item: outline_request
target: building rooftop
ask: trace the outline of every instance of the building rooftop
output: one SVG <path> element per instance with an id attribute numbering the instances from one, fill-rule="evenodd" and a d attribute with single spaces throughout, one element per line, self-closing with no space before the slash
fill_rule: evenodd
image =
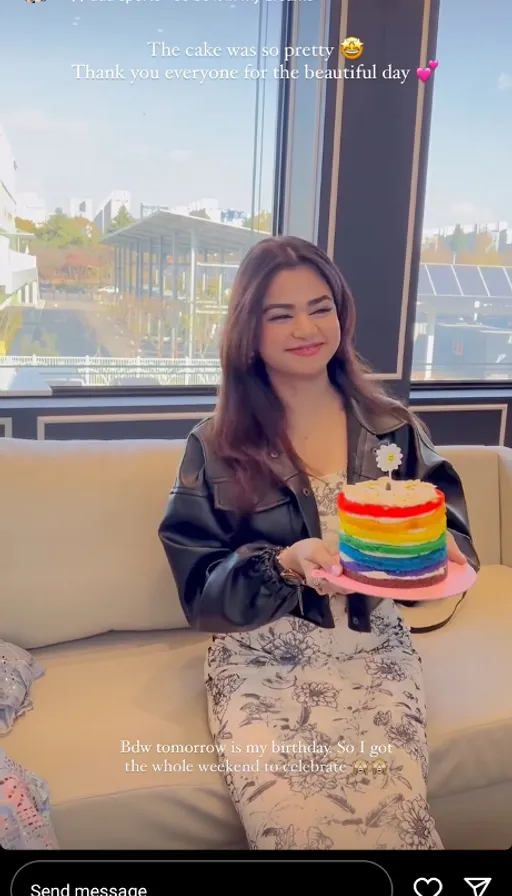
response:
<path id="1" fill-rule="evenodd" d="M 161 238 L 168 240 L 176 239 L 177 254 L 187 254 L 190 250 L 193 236 L 199 249 L 214 252 L 222 251 L 245 254 L 251 246 L 270 235 L 227 223 L 213 221 L 188 215 L 160 211 L 113 233 L 104 236 L 100 242 L 114 246 L 126 246 L 132 243 L 152 239 L 157 240 Z"/>

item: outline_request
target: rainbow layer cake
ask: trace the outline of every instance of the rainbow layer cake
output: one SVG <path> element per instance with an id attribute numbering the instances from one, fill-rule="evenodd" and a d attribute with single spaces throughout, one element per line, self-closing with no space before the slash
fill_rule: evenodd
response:
<path id="1" fill-rule="evenodd" d="M 340 558 L 345 575 L 359 582 L 381 587 L 410 588 L 426 587 L 444 580 L 448 573 L 446 504 L 444 494 L 433 485 L 419 480 L 391 480 L 388 476 L 346 486 L 338 499 L 340 531 Z"/>

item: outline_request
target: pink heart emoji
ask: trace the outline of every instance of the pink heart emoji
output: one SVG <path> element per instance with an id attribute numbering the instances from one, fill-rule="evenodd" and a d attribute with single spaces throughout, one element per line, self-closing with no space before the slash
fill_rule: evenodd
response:
<path id="1" fill-rule="evenodd" d="M 433 70 L 434 70 L 438 67 L 438 63 L 439 64 L 437 60 L 430 60 L 429 63 L 430 68 Z"/>
<path id="2" fill-rule="evenodd" d="M 424 82 L 426 82 L 430 77 L 433 71 L 429 68 L 421 68 L 421 67 L 417 69 L 417 76 Z"/>

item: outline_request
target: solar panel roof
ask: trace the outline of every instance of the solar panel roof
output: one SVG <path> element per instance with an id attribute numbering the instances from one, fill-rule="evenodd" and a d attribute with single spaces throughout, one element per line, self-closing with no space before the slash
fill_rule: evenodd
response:
<path id="1" fill-rule="evenodd" d="M 466 297 L 472 299 L 501 298 L 512 299 L 512 267 L 440 264 L 422 263 L 419 268 L 418 295 L 424 297 L 435 296 Z"/>

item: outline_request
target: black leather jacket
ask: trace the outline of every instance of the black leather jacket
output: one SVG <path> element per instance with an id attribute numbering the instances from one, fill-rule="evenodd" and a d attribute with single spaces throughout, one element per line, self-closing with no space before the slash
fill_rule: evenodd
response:
<path id="1" fill-rule="evenodd" d="M 212 423 L 207 419 L 196 426 L 189 435 L 177 478 L 168 500 L 167 511 L 158 532 L 174 577 L 183 611 L 192 628 L 215 633 L 254 630 L 287 614 L 298 616 L 322 627 L 333 628 L 334 623 L 328 600 L 309 587 L 300 590 L 280 577 L 271 548 L 288 546 L 302 539 L 321 536 L 319 515 L 309 480 L 298 473 L 287 457 L 272 456 L 284 484 L 282 488 L 269 490 L 248 519 L 235 511 L 229 472 L 207 444 L 204 437 Z M 396 443 L 404 454 L 398 476 L 405 479 L 417 478 L 434 483 L 446 496 L 448 526 L 461 550 L 475 569 L 480 567 L 470 534 L 465 500 L 460 480 L 452 466 L 438 454 L 420 426 L 403 422 L 394 412 L 372 419 L 364 416 L 356 402 L 350 402 L 347 408 L 348 436 L 348 483 L 382 476 L 376 464 L 375 449 L 383 442 Z M 370 612 L 382 600 L 352 593 L 347 599 L 349 627 L 360 632 L 370 631 Z"/>

